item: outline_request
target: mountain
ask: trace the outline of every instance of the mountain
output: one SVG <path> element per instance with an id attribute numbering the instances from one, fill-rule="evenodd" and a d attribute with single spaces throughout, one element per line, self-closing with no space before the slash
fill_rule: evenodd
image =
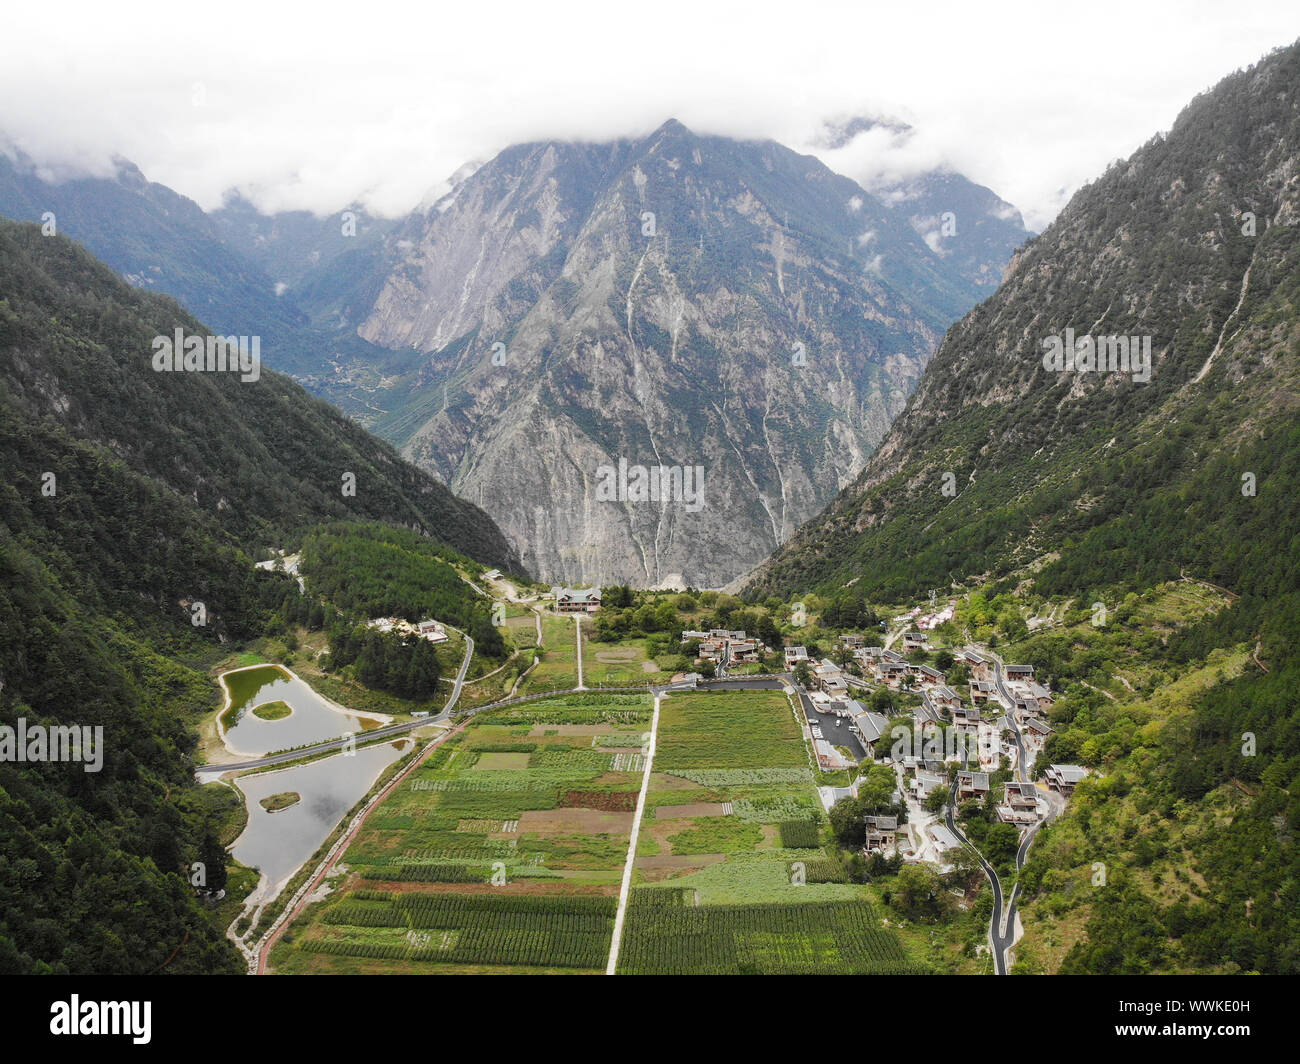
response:
<path id="1" fill-rule="evenodd" d="M 1066 880 L 1066 838 L 1112 870 L 1114 882 L 1061 971 L 1222 970 L 1296 971 L 1300 961 L 1292 897 L 1300 872 L 1293 836 L 1300 823 L 1295 687 L 1300 675 L 1300 431 L 1300 45 L 1293 45 L 1230 77 L 1189 104 L 1171 128 L 1076 194 L 1055 222 L 1014 257 L 1000 290 L 950 329 L 904 411 L 858 477 L 748 580 L 744 592 L 899 600 L 932 589 L 974 589 L 1080 603 L 1131 604 L 1166 583 L 1195 579 L 1225 588 L 1231 605 L 1197 621 L 1164 620 L 1126 635 L 1156 677 L 1137 699 L 1096 693 L 1105 656 L 1086 657 L 1078 640 L 1030 639 L 1024 654 L 1073 664 L 1072 706 L 1054 719 L 1056 759 L 1077 760 L 1107 775 L 1084 807 L 1048 834 L 1040 864 L 1026 880 L 1030 902 Z M 1198 669 L 1208 677 L 1203 692 L 1163 681 Z M 1090 903 L 1078 893 L 1053 896 L 1054 916 Z M 1102 839 L 1093 827 L 1127 819 L 1124 837 Z M 1119 360 L 1124 350 L 1115 338 L 1128 338 L 1128 365 L 1096 367 L 1096 355 Z M 1158 692 L 1181 706 L 1172 716 L 1150 705 Z M 1160 891 L 1162 878 L 1180 883 L 1181 896 Z M 1219 664 L 1230 651 L 1241 663 L 1234 674 Z"/>
<path id="2" fill-rule="evenodd" d="M 215 840 L 219 811 L 192 780 L 196 727 L 215 705 L 216 691 L 205 668 L 227 645 L 273 631 L 300 593 L 290 577 L 253 568 L 267 548 L 299 542 L 307 529 L 338 520 L 379 522 L 412 530 L 487 565 L 518 569 L 518 560 L 490 519 L 291 381 L 267 370 L 248 382 L 229 372 L 158 372 L 153 368 L 154 338 L 208 331 L 172 300 L 130 286 L 63 236 L 44 236 L 36 225 L 0 222 L 0 639 L 0 725 L 103 727 L 102 767 L 89 773 L 78 763 L 0 760 L 0 965 L 5 972 L 129 973 L 237 971 L 242 964 L 195 900 L 187 871 L 195 859 L 206 863 L 215 881 L 225 855 Z M 355 474 L 355 495 L 343 492 L 348 473 Z"/>
<path id="3" fill-rule="evenodd" d="M 852 574 L 888 595 L 944 586 L 957 574 L 1004 573 L 1131 509 L 1157 485 L 1173 487 L 1196 475 L 1208 454 L 1210 426 L 1238 447 L 1279 426 L 1273 415 L 1289 411 L 1295 383 L 1283 324 L 1290 307 L 1286 284 L 1295 248 L 1295 186 L 1284 173 L 1293 156 L 1288 92 L 1258 115 L 1229 120 L 1222 101 L 1239 97 L 1241 77 L 1191 105 L 1169 131 L 1080 191 L 1048 230 L 1014 256 L 1001 289 L 950 329 L 897 422 L 856 481 L 755 575 L 754 588 L 832 587 Z M 1134 373 L 1057 373 L 1044 368 L 1048 337 L 1064 337 L 1066 328 L 1083 335 L 1150 337 L 1151 379 L 1141 383 Z M 1173 557 L 1150 558 L 1149 545 L 1133 544 L 1124 556 L 1164 574 L 1177 567 Z M 1290 51 L 1262 68 L 1284 80 Z M 953 473 L 957 491 L 944 493 L 944 474 Z M 1202 560 L 1214 570 L 1224 563 L 1208 554 Z M 1192 536 L 1177 551 L 1184 554 L 1198 539 Z"/>
<path id="4" fill-rule="evenodd" d="M 224 243 L 249 259 L 271 279 L 277 295 L 306 314 L 315 324 L 326 330 L 345 324 L 352 313 L 352 301 L 376 296 L 365 284 L 380 268 L 383 240 L 396 223 L 371 215 L 359 204 L 323 217 L 304 211 L 285 211 L 266 215 L 238 193 L 228 197 L 222 207 L 208 216 Z"/>
<path id="5" fill-rule="evenodd" d="M 702 136 L 671 120 L 647 137 L 600 144 L 541 142 L 509 148 L 386 235 L 388 269 L 369 305 L 354 304 L 357 334 L 375 347 L 397 352 L 381 369 L 360 359 L 340 362 L 336 381 L 317 375 L 312 384 L 494 516 L 532 570 L 549 580 L 718 585 L 750 569 L 855 476 L 905 400 L 944 328 L 983 295 L 981 286 L 930 246 L 908 217 L 816 161 L 777 144 Z M 610 471 L 697 470 L 706 485 L 698 504 L 638 501 L 611 486 Z"/>
<path id="6" fill-rule="evenodd" d="M 957 176 L 932 175 L 889 193 L 899 208 L 778 144 L 698 136 L 671 121 L 649 137 L 603 144 L 540 143 L 512 147 L 486 165 L 468 164 L 431 189 L 411 216 L 392 223 L 354 207 L 323 218 L 304 212 L 262 213 L 237 194 L 210 215 L 119 159 L 113 177 L 56 177 L 14 150 L 0 159 L 0 213 L 35 221 L 53 210 L 59 231 L 84 242 L 134 284 L 168 292 L 219 332 L 260 336 L 264 359 L 402 448 L 406 456 L 491 512 L 531 568 L 552 579 L 719 585 L 751 569 L 855 475 L 905 400 L 946 325 L 985 295 L 1008 250 L 990 243 L 977 213 L 1002 201 Z M 597 473 L 620 465 L 701 471 L 708 486 L 702 499 L 684 506 L 596 500 Z M 931 231 L 946 196 L 959 214 L 955 233 Z"/>
<path id="7" fill-rule="evenodd" d="M 999 286 L 1006 263 L 1032 233 L 1026 229 L 1020 211 L 989 189 L 946 166 L 900 176 L 890 174 L 879 149 L 882 140 L 892 152 L 905 152 L 916 131 L 905 123 L 857 116 L 849 119 L 825 122 L 814 143 L 829 153 L 828 166 L 851 177 L 891 207 L 905 214 L 916 232 L 950 269 L 988 296 Z"/>
<path id="8" fill-rule="evenodd" d="M 307 315 L 277 298 L 273 280 L 241 253 L 226 246 L 216 226 L 197 204 L 161 184 L 150 182 L 132 162 L 116 158 L 112 177 L 47 174 L 33 159 L 13 148 L 0 151 L 0 215 L 19 221 L 43 222 L 51 212 L 56 233 L 71 235 L 135 286 L 171 295 L 197 317 L 223 332 L 262 335 L 267 341 L 306 327 Z"/>

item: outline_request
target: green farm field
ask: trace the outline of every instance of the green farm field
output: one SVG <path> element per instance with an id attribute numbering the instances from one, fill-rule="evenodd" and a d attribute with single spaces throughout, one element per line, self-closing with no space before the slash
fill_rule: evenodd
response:
<path id="1" fill-rule="evenodd" d="M 778 690 L 735 690 L 671 695 L 662 702 L 653 771 L 640 830 L 633 885 L 619 958 L 620 974 L 902 974 L 923 970 L 907 953 L 899 938 L 881 923 L 866 886 L 851 884 L 828 842 L 826 819 L 817 791 L 808 751 L 787 694 Z"/>
<path id="2" fill-rule="evenodd" d="M 605 967 L 641 773 L 639 754 L 652 711 L 649 695 L 567 695 L 485 712 L 439 748 L 374 811 L 341 860 L 348 871 L 339 891 L 304 911 L 272 953 L 272 967 L 279 972 L 335 972 L 600 971 Z"/>

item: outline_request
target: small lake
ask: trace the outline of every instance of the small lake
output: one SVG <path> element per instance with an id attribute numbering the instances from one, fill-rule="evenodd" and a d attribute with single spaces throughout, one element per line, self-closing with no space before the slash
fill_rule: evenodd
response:
<path id="1" fill-rule="evenodd" d="M 221 713 L 226 747 L 233 753 L 256 756 L 338 738 L 348 733 L 357 734 L 380 726 L 384 722 L 350 712 L 327 701 L 306 683 L 278 665 L 268 664 L 227 672 L 221 676 L 229 695 L 229 706 Z M 259 706 L 272 719 L 264 719 L 256 712 Z"/>
<path id="2" fill-rule="evenodd" d="M 384 770 L 409 749 L 413 739 L 405 738 L 356 750 L 353 755 L 338 754 L 302 765 L 238 778 L 234 782 L 244 794 L 249 823 L 230 849 L 234 857 L 247 866 L 259 868 L 263 876 L 248 902 L 254 903 L 275 897 L 290 877 L 313 855 L 351 807 L 364 797 Z M 260 804 L 263 797 L 295 791 L 301 799 L 289 807 L 270 813 Z"/>

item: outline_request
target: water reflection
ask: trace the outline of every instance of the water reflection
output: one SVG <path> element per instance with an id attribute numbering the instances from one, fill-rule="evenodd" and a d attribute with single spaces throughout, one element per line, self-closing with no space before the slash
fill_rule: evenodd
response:
<path id="1" fill-rule="evenodd" d="M 346 812 L 368 792 L 384 769 L 410 748 L 411 739 L 403 739 L 362 748 L 351 755 L 338 754 L 299 766 L 246 776 L 233 781 L 244 794 L 249 816 L 246 828 L 231 848 L 234 857 L 245 865 L 258 867 L 263 874 L 258 887 L 248 900 L 251 905 L 272 898 L 332 832 Z M 261 798 L 285 792 L 297 792 L 302 800 L 287 808 L 270 813 L 261 806 Z"/>
<path id="2" fill-rule="evenodd" d="M 381 720 L 350 711 L 323 698 L 305 682 L 280 666 L 268 664 L 223 673 L 220 678 L 227 692 L 228 705 L 221 715 L 225 744 L 232 753 L 255 756 L 337 738 L 348 733 L 359 733 L 380 726 Z M 275 719 L 263 719 L 255 711 L 272 703 L 282 703 L 290 709 L 289 714 Z"/>

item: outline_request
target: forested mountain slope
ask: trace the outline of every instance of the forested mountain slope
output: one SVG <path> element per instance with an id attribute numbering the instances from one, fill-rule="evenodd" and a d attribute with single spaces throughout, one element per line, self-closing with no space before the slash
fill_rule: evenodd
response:
<path id="1" fill-rule="evenodd" d="M 221 643 L 259 635 L 297 586 L 289 577 L 253 569 L 255 555 L 325 520 L 366 518 L 415 529 L 487 564 L 516 567 L 517 561 L 490 519 L 286 379 L 262 369 L 259 381 L 243 383 L 231 373 L 157 373 L 151 366 L 151 339 L 180 327 L 192 335 L 206 331 L 169 299 L 138 291 L 63 237 L 42 237 L 38 226 L 4 222 L 0 232 L 0 724 L 103 727 L 103 766 L 89 773 L 78 763 L 0 761 L 0 970 L 73 972 L 238 971 L 238 958 L 199 912 L 189 880 L 192 861 L 207 863 L 215 880 L 223 855 L 192 779 L 193 725 L 214 706 L 215 690 L 204 667 Z M 356 473 L 356 496 L 340 491 L 344 472 Z"/>
<path id="2" fill-rule="evenodd" d="M 951 328 L 907 407 L 859 478 L 752 577 L 748 593 L 836 593 L 855 579 L 855 591 L 883 599 L 983 582 L 1079 603 L 1110 602 L 1185 574 L 1223 586 L 1241 598 L 1175 637 L 1157 630 L 1151 652 L 1180 669 L 1202 665 L 1211 649 L 1259 644 L 1258 662 L 1195 699 L 1189 715 L 1161 731 L 1139 730 L 1141 716 L 1104 706 L 1086 714 L 1098 742 L 1074 750 L 1087 763 L 1116 773 L 1108 796 L 1140 786 L 1166 815 L 1235 779 L 1253 798 L 1236 818 L 1209 828 L 1189 859 L 1208 885 L 1200 898 L 1164 907 L 1135 888 L 1117 892 L 1065 968 L 1087 971 L 1230 965 L 1247 970 L 1296 970 L 1296 830 L 1300 825 L 1300 715 L 1294 693 L 1300 676 L 1300 267 L 1300 46 L 1292 46 L 1229 78 L 1188 105 L 1173 127 L 1078 193 L 1055 223 L 1016 257 L 999 292 Z M 1053 372 L 1043 362 L 1067 328 L 1082 336 L 1150 337 L 1150 380 L 1138 372 Z"/>

